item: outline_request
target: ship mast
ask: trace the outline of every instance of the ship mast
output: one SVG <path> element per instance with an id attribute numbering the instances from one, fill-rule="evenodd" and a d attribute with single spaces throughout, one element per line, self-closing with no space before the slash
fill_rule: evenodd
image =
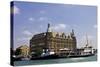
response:
<path id="1" fill-rule="evenodd" d="M 88 37 L 86 34 L 86 47 L 89 46 Z"/>

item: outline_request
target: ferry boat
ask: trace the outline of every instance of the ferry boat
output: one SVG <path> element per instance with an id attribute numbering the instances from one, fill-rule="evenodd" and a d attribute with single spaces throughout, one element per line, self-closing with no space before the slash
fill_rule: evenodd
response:
<path id="1" fill-rule="evenodd" d="M 49 52 L 45 53 L 43 52 L 40 57 L 35 57 L 31 59 L 50 59 L 63 58 L 70 58 L 81 57 L 85 57 L 94 56 L 96 53 L 92 46 L 89 46 L 88 40 L 87 38 L 85 47 L 78 49 L 78 48 L 74 51 L 75 50 L 70 50 L 66 48 L 62 49 L 58 49 L 61 51 L 61 54 L 58 55 L 53 52 Z M 69 53 L 66 52 L 69 51 Z M 67 53 L 62 53 L 64 52 L 65 52 Z"/>
<path id="2" fill-rule="evenodd" d="M 97 52 L 95 48 L 94 50 L 92 46 L 89 46 L 88 38 L 86 36 L 86 43 L 85 47 L 81 48 L 76 50 L 75 55 L 71 55 L 68 57 L 85 57 L 94 56 Z"/>

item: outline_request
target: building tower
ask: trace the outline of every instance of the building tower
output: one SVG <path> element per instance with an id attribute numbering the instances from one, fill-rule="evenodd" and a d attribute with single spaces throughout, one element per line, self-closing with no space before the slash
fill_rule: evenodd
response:
<path id="1" fill-rule="evenodd" d="M 47 31 L 46 32 L 45 43 L 44 52 L 45 54 L 49 52 L 48 47 L 48 41 L 49 35 L 51 31 L 50 28 L 50 24 L 48 23 Z"/>
<path id="2" fill-rule="evenodd" d="M 71 33 L 72 34 L 70 34 L 72 39 L 73 39 L 74 50 L 78 47 L 76 46 L 77 42 L 74 32 L 73 28 Z"/>
<path id="3" fill-rule="evenodd" d="M 74 32 L 74 30 L 72 28 L 71 37 L 75 37 Z"/>
<path id="4" fill-rule="evenodd" d="M 48 22 L 47 32 L 51 32 L 50 25 Z"/>

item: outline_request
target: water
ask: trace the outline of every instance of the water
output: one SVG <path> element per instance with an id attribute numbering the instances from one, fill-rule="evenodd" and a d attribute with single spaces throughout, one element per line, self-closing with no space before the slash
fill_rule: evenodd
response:
<path id="1" fill-rule="evenodd" d="M 68 63 L 81 62 L 94 61 L 98 60 L 97 59 L 97 56 L 89 56 L 91 57 L 86 57 L 72 58 L 64 58 L 56 59 L 42 60 L 36 60 L 22 61 L 15 61 L 14 64 L 15 66 L 28 65 L 36 65 L 49 64 L 55 64 L 64 63 Z"/>

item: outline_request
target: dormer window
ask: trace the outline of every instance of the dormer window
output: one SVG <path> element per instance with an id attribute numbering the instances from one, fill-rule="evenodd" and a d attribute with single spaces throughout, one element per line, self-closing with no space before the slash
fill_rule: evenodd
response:
<path id="1" fill-rule="evenodd" d="M 59 37 L 59 34 L 57 32 L 56 37 Z"/>

